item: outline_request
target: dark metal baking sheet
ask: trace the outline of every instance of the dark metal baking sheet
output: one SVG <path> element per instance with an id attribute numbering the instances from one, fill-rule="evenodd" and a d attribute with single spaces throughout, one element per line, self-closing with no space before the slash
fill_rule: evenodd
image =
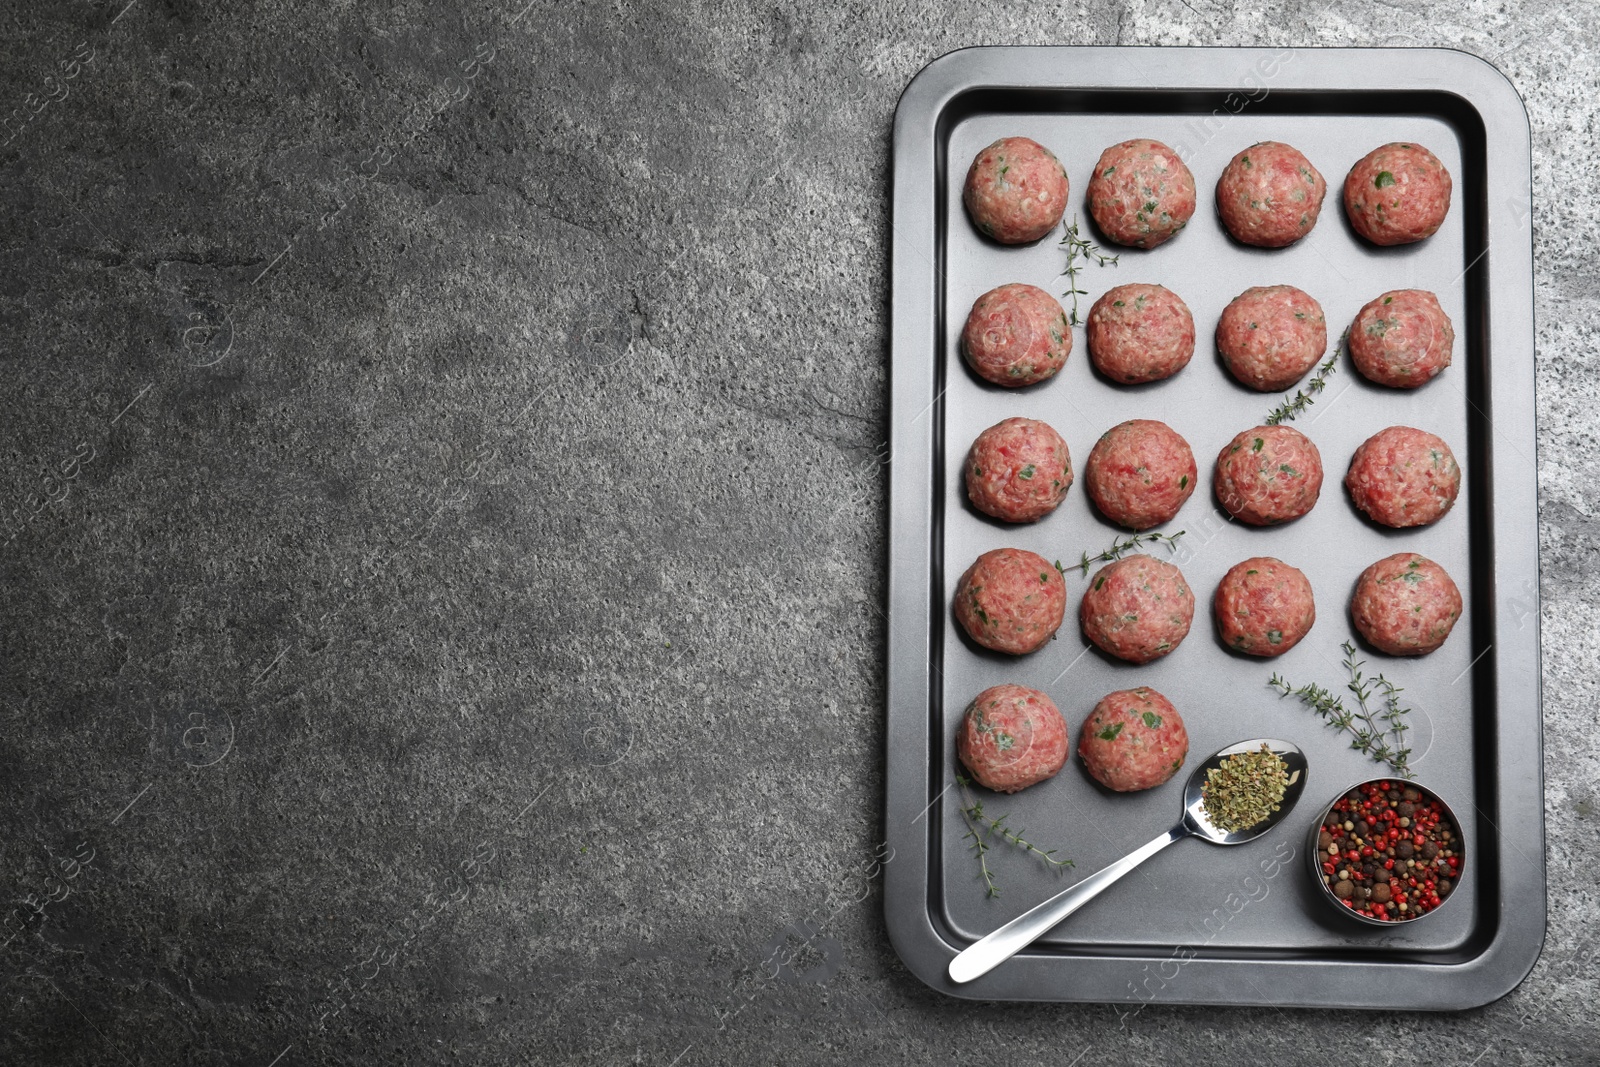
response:
<path id="1" fill-rule="evenodd" d="M 965 49 L 929 64 L 906 89 L 895 120 L 888 720 L 886 922 L 901 957 L 929 985 L 956 996 L 993 999 L 1460 1009 L 1495 1000 L 1527 975 L 1542 943 L 1545 911 L 1539 694 L 1529 131 L 1519 96 L 1494 68 L 1451 50 L 1059 48 Z M 952 985 L 944 968 L 966 944 L 1163 830 L 1176 818 L 1181 779 L 1142 794 L 1113 796 L 1096 788 L 1073 759 L 1057 778 L 1013 797 L 984 800 L 1074 859 L 1077 868 L 1057 874 L 1019 854 L 991 853 L 1004 895 L 985 900 L 954 797 L 954 727 L 971 696 L 1004 680 L 1044 689 L 1058 702 L 1073 733 L 1100 695 L 1144 683 L 1163 691 L 1184 715 L 1196 757 L 1249 735 L 1295 740 L 1312 759 L 1305 803 L 1276 833 L 1238 850 L 1187 842 L 1164 853 L 1006 965 L 968 986 Z M 1057 513 L 1034 526 L 1004 526 L 973 512 L 961 491 L 960 461 L 979 430 L 1011 414 L 1045 419 L 1067 439 L 1078 474 L 1096 437 L 1125 418 L 1161 418 L 1190 440 L 1203 484 L 1165 531 L 1187 530 L 1175 558 L 1197 593 L 1195 628 L 1175 654 L 1139 668 L 1088 651 L 1074 619 L 1085 580 L 1068 572 L 1068 617 L 1055 643 L 1023 659 L 986 654 L 965 640 L 948 611 L 954 580 L 981 551 L 1013 544 L 1068 563 L 1107 547 L 1117 535 L 1076 484 Z M 1139 135 L 1164 140 L 1186 158 L 1199 186 L 1199 209 L 1186 231 L 1154 251 L 1122 249 L 1119 266 L 1083 269 L 1081 311 L 1113 284 L 1157 281 L 1183 296 L 1196 317 L 1197 351 L 1191 366 L 1164 383 L 1122 388 L 1093 373 L 1079 328 L 1067 367 L 1056 380 L 1019 391 L 989 387 L 966 370 L 955 343 L 972 300 L 995 285 L 1021 280 L 1061 293 L 1064 256 L 1054 240 L 1006 248 L 980 237 L 963 214 L 959 187 L 972 156 L 996 137 L 1021 134 L 1051 147 L 1069 170 L 1074 213 L 1092 235 L 1082 198 L 1093 163 L 1105 146 Z M 1381 770 L 1294 701 L 1279 701 L 1265 684 L 1270 673 L 1341 685 L 1339 643 L 1352 635 L 1346 605 L 1358 573 L 1376 558 L 1413 549 L 1441 562 L 1463 589 L 1464 616 L 1444 648 L 1421 659 L 1363 654 L 1404 688 L 1413 708 L 1416 774 L 1461 812 L 1470 864 L 1452 906 L 1421 922 L 1372 931 L 1323 911 L 1300 854 L 1310 822 L 1340 788 Z M 1422 389 L 1396 392 L 1366 383 L 1344 357 L 1325 394 L 1295 424 L 1320 447 L 1326 474 L 1322 500 L 1308 516 L 1283 528 L 1257 529 L 1230 522 L 1209 493 L 1215 454 L 1237 432 L 1259 424 L 1281 396 L 1242 389 L 1218 365 L 1211 335 L 1223 306 L 1248 285 L 1295 284 L 1322 302 L 1332 344 L 1363 303 L 1391 288 L 1432 289 L 1458 329 L 1454 365 Z M 1449 441 L 1465 471 L 1456 509 L 1433 527 L 1390 532 L 1365 521 L 1350 504 L 1341 477 L 1357 444 L 1394 423 L 1424 427 Z M 1232 243 L 1215 218 L 1213 186 L 1237 150 L 1270 138 L 1300 147 L 1329 181 L 1329 194 L 1316 230 L 1288 250 L 1257 250 Z M 1426 243 L 1373 249 L 1350 231 L 1339 198 L 1345 172 L 1373 146 L 1414 139 L 1438 153 L 1456 180 L 1447 223 Z M 1251 555 L 1274 555 L 1305 570 L 1317 594 L 1319 622 L 1299 647 L 1272 662 L 1232 655 L 1215 640 L 1209 597 L 1228 566 Z"/>

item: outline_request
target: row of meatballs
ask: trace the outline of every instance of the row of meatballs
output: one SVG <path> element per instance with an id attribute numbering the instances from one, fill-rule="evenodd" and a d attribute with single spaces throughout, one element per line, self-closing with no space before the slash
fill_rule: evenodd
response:
<path id="1" fill-rule="evenodd" d="M 1197 208 L 1195 176 L 1177 153 L 1160 141 L 1140 137 L 1111 146 L 1101 154 L 1087 187 L 1087 208 L 1101 234 L 1115 244 L 1147 249 L 1163 244 L 1186 227 Z M 1216 186 L 1216 210 L 1227 231 L 1241 244 L 1281 249 L 1303 238 L 1316 225 L 1327 189 L 1324 178 L 1301 151 L 1278 141 L 1257 142 L 1236 154 L 1222 171 Z M 1381 246 L 1415 243 L 1435 234 L 1448 214 L 1452 192 L 1452 176 L 1430 150 L 1415 143 L 1393 142 L 1376 148 L 1354 164 L 1345 178 L 1342 201 L 1352 227 L 1362 238 Z M 1032 139 L 1018 136 L 999 139 L 979 152 L 970 165 L 963 189 L 963 202 L 976 229 L 1001 244 L 1034 243 L 1059 225 L 1071 195 L 1068 174 L 1055 155 Z"/>
<path id="2" fill-rule="evenodd" d="M 1100 512 L 1113 522 L 1131 530 L 1146 530 L 1172 520 L 1197 488 L 1197 467 L 1190 444 L 1172 428 L 1157 420 L 1133 419 L 1104 432 L 1091 450 L 1083 472 L 1087 493 Z M 1463 473 L 1449 445 L 1437 435 L 1409 426 L 1391 426 L 1371 436 L 1355 450 L 1344 482 L 1354 504 L 1375 522 L 1393 529 L 1432 525 L 1452 509 L 1459 494 Z M 963 466 L 964 487 L 974 508 L 996 519 L 1017 523 L 1038 521 L 1056 510 L 1074 482 L 1072 460 L 1065 441 L 1047 422 L 1014 416 L 985 429 L 971 445 Z M 1267 526 L 1286 523 L 1307 514 L 1318 501 L 1324 477 L 1319 449 L 1306 435 L 1287 425 L 1261 425 L 1239 433 L 1218 452 L 1213 483 L 1218 501 L 1230 515 L 1250 525 Z"/>
<path id="3" fill-rule="evenodd" d="M 1175 651 L 1189 633 L 1196 605 L 1191 587 L 1177 565 L 1142 553 L 1112 561 L 1094 574 L 1080 602 L 1079 621 L 1084 637 L 1106 654 L 1134 664 L 1145 664 Z M 954 594 L 953 615 L 974 642 L 993 651 L 1019 656 L 1034 652 L 1053 638 L 1064 620 L 1067 594 L 1062 568 L 1030 550 L 1008 547 L 984 552 L 960 577 Z M 1373 563 L 1359 576 L 1349 607 L 1355 628 L 1373 647 L 1392 655 L 1418 656 L 1433 652 L 1446 641 L 1462 611 L 1462 594 L 1442 566 L 1414 552 L 1400 552 Z M 1290 650 L 1310 631 L 1317 618 L 1313 590 L 1303 571 L 1273 557 L 1252 557 L 1233 566 L 1219 583 L 1212 601 L 1218 636 L 1229 649 L 1248 655 L 1273 658 Z"/>
<path id="4" fill-rule="evenodd" d="M 1069 732 L 1063 715 L 1049 696 L 1039 690 L 1004 683 L 982 691 L 967 707 L 956 736 L 957 757 L 979 783 L 997 792 L 1014 793 L 1052 777 L 1065 765 L 1069 750 Z M 1078 753 L 1083 767 L 1099 784 L 1120 793 L 1160 786 L 1178 772 L 1187 757 L 1189 743 L 1184 722 L 1170 700 L 1154 689 L 1142 687 L 1110 693 L 1096 704 L 1079 729 Z"/>
<path id="5" fill-rule="evenodd" d="M 1329 348 L 1326 320 L 1318 300 L 1292 285 L 1250 287 L 1230 302 L 1220 316 L 1215 332 L 1216 348 L 1229 372 L 1244 386 L 1263 392 L 1287 389 L 1306 375 Z M 1027 283 L 1009 283 L 986 292 L 975 301 L 962 330 L 959 349 L 973 373 L 993 384 L 1012 388 L 1031 385 L 1057 375 L 1073 349 L 1072 331 L 1062 306 L 1049 292 Z M 1178 294 L 1158 284 L 1134 283 L 1114 287 L 1094 302 L 1085 324 L 1090 358 L 1096 369 L 1115 383 L 1136 385 L 1170 378 L 1189 364 L 1195 351 L 1196 333 L 1192 312 Z M 1371 382 L 1394 388 L 1416 388 L 1431 380 L 1450 365 L 1456 333 L 1433 292 L 1409 288 L 1382 293 L 1361 308 L 1345 336 L 1353 364 Z"/>

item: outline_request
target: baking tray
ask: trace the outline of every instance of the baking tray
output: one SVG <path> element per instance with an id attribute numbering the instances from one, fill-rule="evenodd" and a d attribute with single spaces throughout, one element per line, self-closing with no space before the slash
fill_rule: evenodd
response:
<path id="1" fill-rule="evenodd" d="M 890 938 L 913 973 L 942 993 L 978 999 L 1462 1009 L 1496 1000 L 1528 974 L 1542 944 L 1545 918 L 1539 671 L 1529 129 L 1518 94 L 1494 68 L 1467 54 L 1439 49 L 1215 49 L 1010 47 L 966 49 L 935 60 L 912 81 L 898 105 L 893 144 L 892 436 L 887 733 L 885 911 Z M 1003 895 L 986 900 L 952 786 L 956 722 L 974 694 L 1004 680 L 1043 689 L 1059 704 L 1073 733 L 1102 694 L 1146 683 L 1168 695 L 1186 717 L 1193 759 L 1247 736 L 1279 736 L 1301 745 L 1312 762 L 1305 802 L 1271 835 L 1232 850 L 1187 841 L 1157 857 L 1004 966 L 961 987 L 944 973 L 955 953 L 1016 915 L 1166 829 L 1177 817 L 1184 772 L 1162 788 L 1125 796 L 1098 790 L 1073 758 L 1056 778 L 1010 798 L 983 793 L 985 805 L 1077 863 L 1063 874 L 1002 848 L 990 854 Z M 1000 247 L 976 233 L 959 202 L 966 166 L 981 147 L 1004 135 L 1029 135 L 1059 155 L 1073 185 L 1067 215 L 1094 237 L 1082 196 L 1101 149 L 1134 136 L 1161 139 L 1183 154 L 1196 178 L 1200 206 L 1186 231 L 1154 251 L 1121 249 L 1118 266 L 1083 268 L 1081 313 L 1109 286 L 1136 281 L 1166 284 L 1190 304 L 1199 338 L 1193 362 L 1167 382 L 1123 388 L 1095 375 L 1078 328 L 1072 356 L 1058 379 L 1017 391 L 988 386 L 965 369 L 956 340 L 974 298 L 1000 283 L 1028 282 L 1061 294 L 1065 256 L 1052 237 L 1030 246 Z M 1325 910 L 1300 852 L 1319 809 L 1342 788 L 1382 771 L 1296 701 L 1279 699 L 1265 684 L 1271 672 L 1341 688 L 1340 642 L 1353 636 L 1346 605 L 1358 574 L 1372 561 L 1408 549 L 1440 561 L 1462 587 L 1464 615 L 1444 648 L 1421 659 L 1362 654 L 1404 689 L 1413 709 L 1414 772 L 1460 813 L 1469 864 L 1451 906 L 1420 921 L 1371 931 Z M 1107 659 L 1081 639 L 1074 614 L 1086 580 L 1068 571 L 1068 617 L 1055 642 L 1026 658 L 990 655 L 968 642 L 949 612 L 954 581 L 981 551 L 1013 544 L 1068 563 L 1108 547 L 1119 532 L 1097 514 L 1081 486 L 1082 464 L 1099 433 L 1134 416 L 1165 420 L 1192 443 L 1203 484 L 1165 531 L 1187 530 L 1175 558 L 1197 594 L 1196 625 L 1178 651 L 1142 668 Z M 1257 529 L 1230 522 L 1210 494 L 1214 456 L 1235 433 L 1259 424 L 1282 397 L 1238 387 L 1220 366 L 1210 337 L 1224 305 L 1249 285 L 1296 284 L 1322 302 L 1332 345 L 1363 303 L 1391 288 L 1435 290 L 1458 332 L 1453 366 L 1421 389 L 1397 392 L 1366 383 L 1344 357 L 1318 403 L 1295 422 L 1320 448 L 1327 477 L 1318 507 L 1287 527 Z M 1043 418 L 1066 437 L 1080 479 L 1056 513 L 1031 527 L 992 523 L 965 502 L 959 464 L 978 431 L 1012 414 Z M 1440 523 L 1412 531 L 1383 530 L 1357 514 L 1341 484 L 1351 453 L 1364 438 L 1393 423 L 1420 426 L 1446 438 L 1465 469 L 1461 499 Z M 1329 181 L 1329 193 L 1315 231 L 1288 250 L 1249 249 L 1231 241 L 1214 215 L 1214 182 L 1235 151 L 1268 138 L 1300 147 Z M 1453 203 L 1444 228 L 1424 243 L 1382 250 L 1361 242 L 1345 222 L 1340 195 L 1346 170 L 1379 143 L 1413 140 L 1431 147 L 1455 177 Z M 1299 647 L 1273 661 L 1232 655 L 1215 640 L 1209 597 L 1228 566 L 1251 555 L 1274 555 L 1305 570 L 1317 594 L 1319 622 Z"/>

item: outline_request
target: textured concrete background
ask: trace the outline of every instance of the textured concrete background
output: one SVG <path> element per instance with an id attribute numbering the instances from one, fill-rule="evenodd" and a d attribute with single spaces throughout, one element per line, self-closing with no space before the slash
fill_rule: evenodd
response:
<path id="1" fill-rule="evenodd" d="M 1087 4 L 473 4 L 68 0 L 0 12 L 0 216 L 0 506 L 7 605 L 0 670 L 1 1061 L 7 1064 L 620 1063 L 1511 1063 L 1594 1062 L 1600 913 L 1587 843 L 1597 827 L 1600 568 L 1595 142 L 1597 13 L 1582 4 L 1143 1 Z M 877 885 L 850 881 L 880 835 L 888 135 L 898 93 L 925 61 L 967 43 L 1452 44 L 1494 59 L 1528 100 L 1534 147 L 1551 936 L 1530 980 L 1491 1008 L 1454 1017 L 1147 1009 L 1123 1030 L 1107 1007 L 973 1005 L 939 998 L 906 973 L 885 941 Z M 788 926 L 842 898 L 794 967 L 767 981 L 757 967 Z"/>

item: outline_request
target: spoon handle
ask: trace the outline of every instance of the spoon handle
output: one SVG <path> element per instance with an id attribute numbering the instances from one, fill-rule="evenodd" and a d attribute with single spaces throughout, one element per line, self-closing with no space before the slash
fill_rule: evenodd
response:
<path id="1" fill-rule="evenodd" d="M 1029 945 L 1147 859 L 1174 842 L 1188 835 L 1189 831 L 1181 824 L 1131 853 L 1036 906 L 969 946 L 952 960 L 948 972 L 952 981 L 959 984 L 971 981 L 985 974 Z"/>

